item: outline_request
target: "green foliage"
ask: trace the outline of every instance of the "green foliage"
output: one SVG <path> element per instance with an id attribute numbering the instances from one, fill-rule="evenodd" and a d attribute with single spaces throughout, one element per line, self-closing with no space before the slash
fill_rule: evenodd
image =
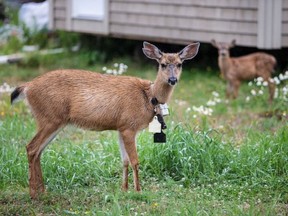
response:
<path id="1" fill-rule="evenodd" d="M 124 40 L 112 38 L 102 37 L 96 37 L 92 35 L 87 35 L 83 34 L 80 38 L 81 43 L 83 50 L 84 50 L 89 53 L 90 59 L 93 64 L 93 60 L 99 60 L 102 62 L 106 62 L 110 60 L 111 60 L 111 56 L 116 57 L 131 56 L 135 58 L 137 58 L 137 52 L 135 52 L 135 48 L 138 47 L 137 51 L 139 50 L 141 51 L 142 42 L 140 42 L 129 40 Z"/>
<path id="2" fill-rule="evenodd" d="M 60 47 L 62 47 L 70 49 L 74 46 L 80 43 L 80 34 L 72 32 L 67 32 L 59 30 L 56 33 L 57 37 L 59 41 L 58 42 Z"/>
<path id="3" fill-rule="evenodd" d="M 107 59 L 107 53 L 103 52 L 100 52 L 96 50 L 95 51 L 91 51 L 86 53 L 85 55 L 87 56 L 87 65 L 90 66 L 94 65 L 98 62 L 105 62 Z"/>
<path id="4" fill-rule="evenodd" d="M 16 37 L 12 37 L 14 36 L 10 37 L 8 41 L 6 42 L 8 43 L 4 45 L 6 46 L 1 46 L 1 53 L 6 54 L 17 53 L 22 47 L 22 42 Z"/>
<path id="5" fill-rule="evenodd" d="M 38 45 L 40 49 L 41 48 L 44 48 L 47 44 L 48 38 L 47 38 L 48 36 L 46 31 L 42 31 L 36 32 L 32 31 L 23 24 L 21 25 L 24 33 L 24 44 L 27 45 Z"/>

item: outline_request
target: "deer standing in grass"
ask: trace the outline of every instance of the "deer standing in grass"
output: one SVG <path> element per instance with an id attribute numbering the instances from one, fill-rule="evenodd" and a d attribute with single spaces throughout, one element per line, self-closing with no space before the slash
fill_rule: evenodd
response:
<path id="1" fill-rule="evenodd" d="M 26 147 L 29 165 L 29 186 L 31 198 L 35 198 L 42 192 L 44 192 L 44 187 L 40 161 L 40 157 L 43 150 L 64 126 L 71 124 L 87 129 L 99 131 L 106 130 L 117 130 L 119 133 L 119 141 L 123 166 L 123 179 L 122 188 L 125 192 L 128 188 L 128 170 L 129 162 L 133 170 L 134 187 L 136 191 L 140 191 L 140 186 L 138 174 L 138 168 L 139 164 L 136 146 L 136 135 L 139 130 L 146 128 L 153 118 L 157 104 L 155 104 L 155 98 L 158 104 L 164 104 L 168 101 L 181 74 L 183 61 L 194 58 L 198 51 L 200 43 L 193 43 L 187 46 L 178 53 L 163 53 L 155 46 L 147 42 L 143 42 L 143 52 L 148 58 L 156 60 L 159 64 L 158 74 L 154 83 L 134 77 L 109 75 L 80 70 L 58 70 L 47 73 L 32 80 L 16 88 L 11 95 L 11 104 L 18 99 L 25 98 L 30 107 L 37 124 L 37 133 Z"/>
<path id="2" fill-rule="evenodd" d="M 234 40 L 230 43 L 217 42 L 212 39 L 211 44 L 218 49 L 218 64 L 221 71 L 221 74 L 224 79 L 228 81 L 226 95 L 229 98 L 233 98 L 235 99 L 238 95 L 238 90 L 242 81 L 248 80 L 252 80 L 254 78 L 261 77 L 268 83 L 269 91 L 269 102 L 272 102 L 274 96 L 275 86 L 271 79 L 272 74 L 276 65 L 276 59 L 271 55 L 262 52 L 258 52 L 240 57 L 230 57 L 229 49 L 235 46 L 236 41 Z"/>

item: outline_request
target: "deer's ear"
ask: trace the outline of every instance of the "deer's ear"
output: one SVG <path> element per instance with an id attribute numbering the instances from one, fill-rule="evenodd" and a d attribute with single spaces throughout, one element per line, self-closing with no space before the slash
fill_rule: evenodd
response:
<path id="1" fill-rule="evenodd" d="M 187 46 L 181 51 L 179 52 L 179 56 L 182 61 L 194 58 L 197 54 L 200 46 L 200 43 L 198 42 L 191 44 Z"/>
<path id="2" fill-rule="evenodd" d="M 154 45 L 147 42 L 143 42 L 143 49 L 142 47 L 143 52 L 147 57 L 152 59 L 159 60 L 162 56 L 163 55 L 161 51 Z"/>
<path id="3" fill-rule="evenodd" d="M 215 47 L 216 48 L 218 48 L 218 45 L 216 41 L 214 40 L 216 39 L 212 39 L 211 41 L 211 45 Z"/>
<path id="4" fill-rule="evenodd" d="M 232 48 L 236 46 L 236 41 L 237 40 L 233 39 L 230 44 L 229 47 Z"/>

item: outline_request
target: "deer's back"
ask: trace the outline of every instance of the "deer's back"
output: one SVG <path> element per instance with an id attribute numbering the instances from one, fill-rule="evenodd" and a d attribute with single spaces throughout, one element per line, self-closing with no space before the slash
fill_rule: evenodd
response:
<path id="1" fill-rule="evenodd" d="M 238 79 L 243 80 L 247 80 L 255 78 L 261 76 L 270 77 L 270 76 L 273 71 L 276 64 L 276 59 L 272 56 L 268 54 L 260 52 L 259 52 L 251 54 L 240 57 L 235 57 L 230 59 L 232 60 L 234 66 L 234 70 L 236 74 Z"/>
<path id="2" fill-rule="evenodd" d="M 44 74 L 28 83 L 27 87 L 26 96 L 34 114 L 40 118 L 46 118 L 55 121 L 61 121 L 78 125 L 78 126 L 95 130 L 122 129 L 128 125 L 135 130 L 146 127 L 153 117 L 153 108 L 149 101 L 150 93 L 150 81 L 140 79 L 133 77 L 105 75 L 86 71 L 76 70 L 59 70 Z"/>

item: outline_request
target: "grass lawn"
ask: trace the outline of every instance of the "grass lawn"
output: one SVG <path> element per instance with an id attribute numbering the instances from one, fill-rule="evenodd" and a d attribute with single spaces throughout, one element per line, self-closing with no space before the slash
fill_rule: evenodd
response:
<path id="1" fill-rule="evenodd" d="M 267 102 L 268 90 L 259 93 L 259 86 L 242 83 L 238 100 L 230 101 L 225 100 L 225 82 L 220 79 L 218 70 L 204 69 L 197 69 L 197 57 L 194 62 L 184 65 L 182 77 L 169 104 L 171 116 L 164 117 L 169 128 L 165 130 L 168 141 L 164 144 L 153 144 L 152 135 L 146 129 L 138 135 L 138 150 L 140 162 L 141 194 L 133 191 L 132 173 L 130 173 L 130 189 L 128 193 L 121 192 L 122 170 L 117 133 L 112 131 L 102 132 L 85 131 L 71 126 L 65 128 L 45 150 L 41 160 L 46 192 L 36 200 L 30 200 L 28 185 L 28 165 L 25 146 L 32 138 L 35 132 L 35 125 L 30 112 L 22 101 L 11 108 L 9 94 L 0 93 L 0 215 L 207 215 L 288 215 L 288 102 L 278 97 L 271 106 Z M 108 63 L 88 66 L 85 53 L 65 54 L 36 58 L 36 67 L 27 66 L 27 64 L 0 66 L 0 86 L 5 82 L 13 86 L 53 69 L 64 68 L 77 68 L 101 71 L 104 66 L 112 68 L 114 62 L 122 62 L 128 65 L 127 75 L 153 80 L 157 73 L 152 61 L 144 64 L 138 64 L 129 59 L 116 59 Z M 279 84 L 279 91 L 287 84 L 287 80 Z M 250 92 L 255 88 L 259 94 L 253 97 Z"/>

